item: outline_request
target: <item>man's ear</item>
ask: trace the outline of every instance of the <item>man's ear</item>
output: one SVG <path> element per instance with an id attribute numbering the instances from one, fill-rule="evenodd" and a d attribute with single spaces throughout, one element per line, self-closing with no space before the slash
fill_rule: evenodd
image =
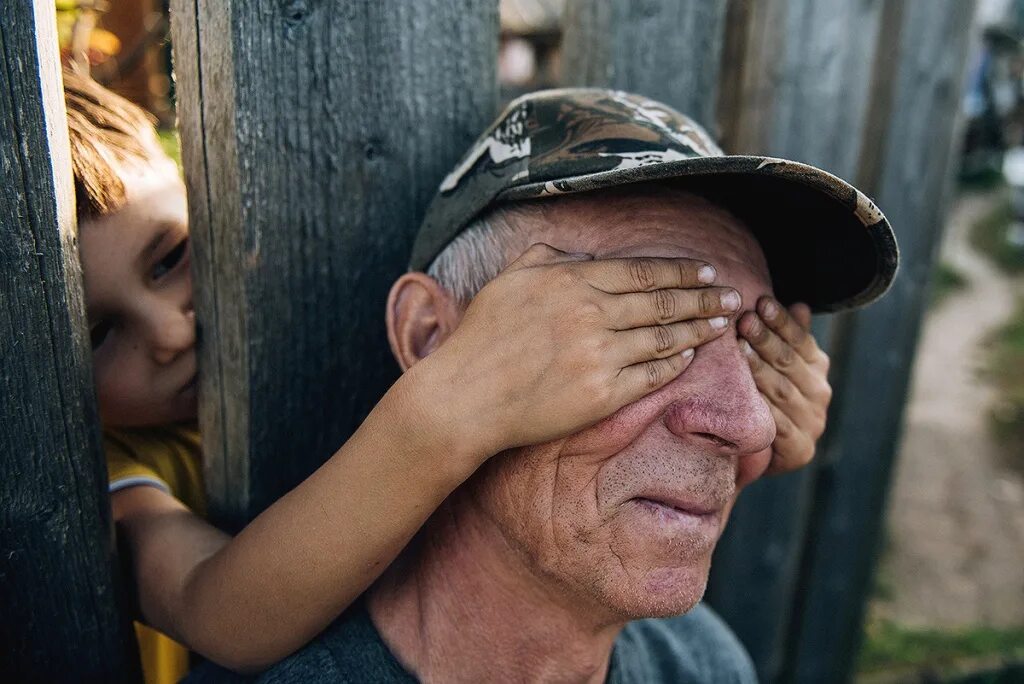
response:
<path id="1" fill-rule="evenodd" d="M 393 353 L 403 372 L 435 350 L 456 329 L 462 314 L 453 298 L 435 279 L 421 272 L 411 272 L 403 275 L 395 282 L 390 291 L 387 303 L 386 320 L 389 342 Z"/>

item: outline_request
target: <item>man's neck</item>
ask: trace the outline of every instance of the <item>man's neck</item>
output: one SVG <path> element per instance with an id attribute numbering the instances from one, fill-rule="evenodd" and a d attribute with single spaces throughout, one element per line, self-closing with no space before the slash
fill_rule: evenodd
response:
<path id="1" fill-rule="evenodd" d="M 372 620 L 395 656 L 422 681 L 535 681 L 602 682 L 606 679 L 613 643 L 624 624 L 606 616 L 597 617 L 581 609 L 583 602 L 551 590 L 525 566 L 522 559 L 481 515 L 458 515 L 461 504 L 449 502 L 430 522 L 423 543 L 405 563 L 395 565 L 371 591 L 368 606 Z"/>

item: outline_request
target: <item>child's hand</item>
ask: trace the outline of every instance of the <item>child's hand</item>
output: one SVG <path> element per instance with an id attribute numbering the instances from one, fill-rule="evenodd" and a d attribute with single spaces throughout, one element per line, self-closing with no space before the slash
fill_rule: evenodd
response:
<path id="1" fill-rule="evenodd" d="M 464 423 L 478 434 L 470 436 L 488 456 L 510 447 L 544 442 L 576 432 L 672 381 L 692 361 L 694 348 L 724 333 L 730 316 L 741 307 L 740 294 L 731 288 L 707 286 L 715 280 L 715 270 L 705 262 L 691 259 L 637 258 L 594 260 L 588 255 L 572 255 L 543 244 L 535 244 L 478 293 L 449 340 L 428 357 L 438 381 L 455 392 Z"/>
<path id="2" fill-rule="evenodd" d="M 758 388 L 768 402 L 777 426 L 772 458 L 766 474 L 774 474 L 792 471 L 809 463 L 814 455 L 815 443 L 824 431 L 827 411 L 832 394 L 828 379 L 829 357 L 818 346 L 810 332 L 811 313 L 807 305 L 800 303 L 792 305 L 788 312 L 775 299 L 766 296 L 759 300 L 755 311 L 746 312 L 737 325 Z"/>

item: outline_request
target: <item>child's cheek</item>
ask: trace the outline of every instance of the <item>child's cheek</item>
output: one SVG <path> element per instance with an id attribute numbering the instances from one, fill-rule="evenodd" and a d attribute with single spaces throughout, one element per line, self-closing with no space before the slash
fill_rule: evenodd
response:
<path id="1" fill-rule="evenodd" d="M 137 381 L 137 375 L 123 364 L 101 362 L 94 373 L 99 411 L 102 423 L 111 425 L 134 423 L 140 407 L 146 403 L 146 397 Z"/>

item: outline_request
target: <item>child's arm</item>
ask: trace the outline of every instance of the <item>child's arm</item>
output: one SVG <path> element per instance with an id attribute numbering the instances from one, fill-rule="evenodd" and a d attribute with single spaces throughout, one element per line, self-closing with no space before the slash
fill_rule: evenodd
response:
<path id="1" fill-rule="evenodd" d="M 511 446 L 545 441 L 581 429 L 674 379 L 693 357 L 683 353 L 723 333 L 727 317 L 740 305 L 730 288 L 707 288 L 715 273 L 703 263 L 682 259 L 627 259 L 589 261 L 536 245 L 480 292 L 449 341 L 402 376 L 343 447 L 305 482 L 271 506 L 233 539 L 217 531 L 155 487 L 134 487 L 112 494 L 113 515 L 132 550 L 140 608 L 145 620 L 215 661 L 235 670 L 254 670 L 277 661 L 314 637 L 383 571 L 442 500 L 491 455 Z"/>
<path id="2" fill-rule="evenodd" d="M 777 434 L 767 474 L 785 473 L 803 467 L 813 459 L 817 439 L 823 434 L 832 391 L 828 380 L 829 358 L 818 346 L 810 331 L 811 317 L 810 309 L 804 304 L 793 304 L 788 311 L 771 297 L 763 297 L 757 302 L 756 311 L 746 313 L 737 324 L 740 334 L 748 343 L 745 347 L 757 386 L 768 402 L 777 426 Z"/>

